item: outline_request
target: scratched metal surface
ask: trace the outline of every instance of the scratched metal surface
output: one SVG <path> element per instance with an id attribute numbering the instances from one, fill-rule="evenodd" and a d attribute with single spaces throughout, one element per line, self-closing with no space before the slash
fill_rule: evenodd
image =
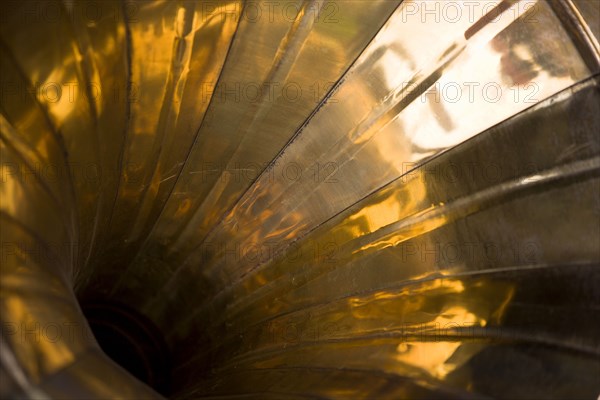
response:
<path id="1" fill-rule="evenodd" d="M 0 139 L 2 162 L 0 217 L 2 238 L 0 396 L 20 398 L 161 398 L 156 393 L 119 368 L 99 350 L 77 302 L 95 297 L 123 302 L 148 316 L 165 336 L 173 359 L 172 398 L 596 398 L 600 392 L 600 272 L 600 88 L 599 3 L 594 1 L 499 1 L 455 2 L 316 0 L 275 2 L 209 1 L 2 2 L 0 36 L 1 70 Z"/>

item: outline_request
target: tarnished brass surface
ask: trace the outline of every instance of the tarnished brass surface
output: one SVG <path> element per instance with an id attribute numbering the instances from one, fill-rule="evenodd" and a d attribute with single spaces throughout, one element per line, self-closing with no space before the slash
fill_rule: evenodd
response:
<path id="1" fill-rule="evenodd" d="M 172 359 L 171 398 L 596 398 L 600 393 L 600 102 L 599 1 L 420 1 L 110 1 L 0 2 L 0 152 L 1 156 L 0 391 L 1 398 L 161 398 L 101 353 L 78 303 L 100 299 L 125 304 L 150 318 L 163 334 Z"/>

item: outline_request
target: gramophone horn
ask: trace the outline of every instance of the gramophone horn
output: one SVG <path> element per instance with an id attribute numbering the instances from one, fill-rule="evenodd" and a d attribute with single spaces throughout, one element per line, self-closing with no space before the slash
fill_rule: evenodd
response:
<path id="1" fill-rule="evenodd" d="M 595 398 L 600 394 L 600 93 L 599 2 L 582 0 L 424 1 L 145 1 L 35 1 L 1 1 L 0 56 L 1 245 L 0 300 L 0 397 L 18 399 L 254 398 L 258 399 L 459 398 Z"/>

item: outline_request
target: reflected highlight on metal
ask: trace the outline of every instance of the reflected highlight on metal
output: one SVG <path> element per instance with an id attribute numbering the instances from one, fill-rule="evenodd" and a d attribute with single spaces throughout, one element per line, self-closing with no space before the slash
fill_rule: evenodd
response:
<path id="1" fill-rule="evenodd" d="M 600 141 L 600 2 L 583 0 L 423 1 L 112 1 L 81 1 L 1 2 L 0 55 L 1 253 L 0 286 L 0 397 L 5 398 L 349 398 L 596 398 L 600 393 Z M 105 354 L 141 357 L 120 366 Z"/>

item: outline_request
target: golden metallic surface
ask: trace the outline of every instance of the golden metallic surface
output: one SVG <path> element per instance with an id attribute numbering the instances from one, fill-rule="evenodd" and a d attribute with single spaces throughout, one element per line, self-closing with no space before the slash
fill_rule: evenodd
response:
<path id="1" fill-rule="evenodd" d="M 396 6 L 397 2 L 383 1 L 371 2 L 369 18 L 365 18 L 363 6 L 359 3 L 349 3 L 341 7 L 335 3 L 325 4 L 321 1 L 307 2 L 290 2 L 281 10 L 301 10 L 293 20 L 284 12 L 266 14 L 261 19 L 251 14 L 239 20 L 238 36 L 262 38 L 256 41 L 236 41 L 231 47 L 227 62 L 217 84 L 212 76 L 204 77 L 194 101 L 199 98 L 212 100 L 206 116 L 199 129 L 184 166 L 174 164 L 182 157 L 174 157 L 167 171 L 158 178 L 171 187 L 171 196 L 163 207 L 159 218 L 143 218 L 154 223 L 154 229 L 145 242 L 145 247 L 124 276 L 119 277 L 118 284 L 138 274 L 149 262 L 147 254 L 174 257 L 185 254 L 202 241 L 207 232 L 253 183 L 254 177 L 272 160 L 327 93 L 331 87 L 369 41 Z M 248 6 L 251 11 L 257 4 Z"/>
<path id="2" fill-rule="evenodd" d="M 340 100 L 323 106 L 275 162 L 274 173 L 263 174 L 203 243 L 234 243 L 242 248 L 250 247 L 266 238 L 279 244 L 294 240 L 321 222 L 429 158 L 520 111 L 536 100 L 541 100 L 587 76 L 589 72 L 565 33 L 557 29 L 555 38 L 546 42 L 542 27 L 559 24 L 545 3 L 529 8 L 537 22 L 532 23 L 526 14 L 515 20 L 514 15 L 520 11 L 517 3 L 504 16 L 465 42 L 463 29 L 450 36 L 446 31 L 457 28 L 454 22 L 423 27 L 420 14 L 409 19 L 407 11 L 412 3 L 404 2 L 348 73 L 342 86 L 331 97 Z M 246 273 L 254 265 L 245 265 L 244 261 L 231 263 L 220 253 L 204 257 L 202 245 L 199 253 L 192 253 L 181 268 L 196 265 L 201 261 L 206 267 L 195 272 L 206 275 L 214 271 L 229 278 Z M 435 41 L 439 48 L 428 47 L 431 53 L 418 51 L 433 37 L 448 38 Z M 383 93 L 371 95 L 367 88 L 393 78 L 393 83 L 376 86 Z M 370 54 L 380 48 L 385 67 Z M 457 100 L 455 94 L 469 87 L 473 87 Z M 396 38 L 408 37 L 409 32 L 416 36 L 405 42 Z M 515 63 L 523 63 L 523 67 L 514 72 Z M 468 14 L 464 14 L 466 20 L 464 30 L 468 29 Z M 527 44 L 521 43 L 527 31 Z M 419 33 L 417 26 L 429 31 Z"/>
<path id="3" fill-rule="evenodd" d="M 1 398 L 162 398 L 103 354 L 84 315 L 90 301 L 109 301 L 147 317 L 165 339 L 170 361 L 161 378 L 171 384 L 161 395 L 176 398 L 596 398 L 600 392 L 600 272 L 600 62 L 598 2 L 582 0 L 426 1 L 209 1 L 66 1 L 0 3 L 0 154 L 1 158 L 0 391 Z"/>

